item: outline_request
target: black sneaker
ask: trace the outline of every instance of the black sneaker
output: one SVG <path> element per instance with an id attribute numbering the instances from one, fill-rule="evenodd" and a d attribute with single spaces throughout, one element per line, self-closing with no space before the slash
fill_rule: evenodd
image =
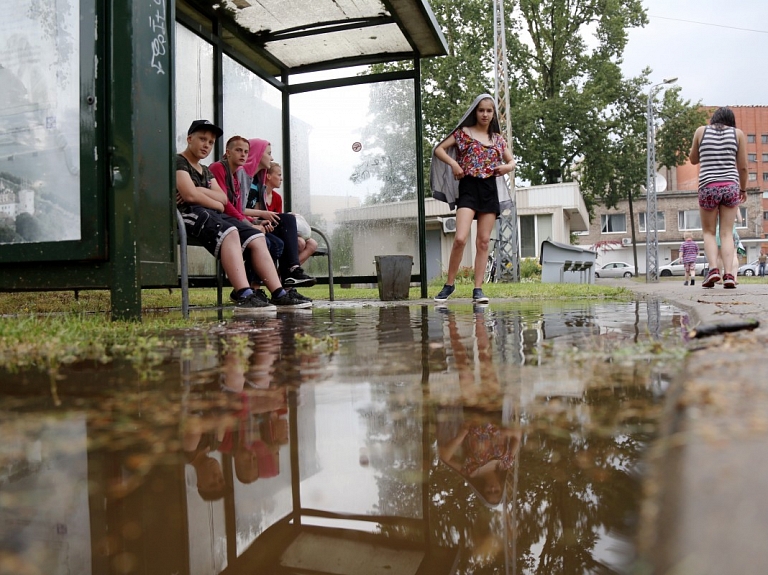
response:
<path id="1" fill-rule="evenodd" d="M 271 303 L 279 309 L 284 309 L 289 308 L 298 309 L 312 307 L 312 302 L 298 299 L 295 296 L 293 292 L 285 291 L 284 295 L 277 297 L 273 296 L 271 299 Z"/>
<path id="2" fill-rule="evenodd" d="M 259 289 L 257 292 L 253 292 L 235 301 L 235 306 L 236 310 L 249 311 L 273 311 L 278 308 L 263 297 L 260 297 L 259 292 L 263 296 L 263 292 Z"/>
<path id="3" fill-rule="evenodd" d="M 455 290 L 455 286 L 445 284 L 441 290 L 433 299 L 437 302 L 442 302 L 446 301 Z"/>
<path id="4" fill-rule="evenodd" d="M 301 294 L 294 288 L 287 288 L 286 290 L 293 298 L 302 301 L 311 302 L 314 301 L 310 298 Z"/>
<path id="5" fill-rule="evenodd" d="M 295 268 L 282 278 L 283 287 L 291 286 L 292 287 L 301 285 L 302 286 L 310 287 L 316 284 L 317 280 L 313 277 L 306 274 L 300 266 Z"/>
<path id="6" fill-rule="evenodd" d="M 485 304 L 489 303 L 489 297 L 485 296 L 481 288 L 473 288 L 473 302 L 476 304 Z"/>

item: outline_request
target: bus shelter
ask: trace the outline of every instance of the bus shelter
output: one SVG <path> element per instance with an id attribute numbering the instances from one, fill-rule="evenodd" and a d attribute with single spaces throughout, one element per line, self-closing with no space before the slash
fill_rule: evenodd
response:
<path id="1" fill-rule="evenodd" d="M 61 0 L 35 3 L 9 0 L 14 19 L 3 26 L 0 71 L 4 84 L 0 122 L 0 291 L 109 289 L 114 319 L 140 319 L 142 288 L 179 286 L 175 196 L 174 155 L 185 148 L 187 128 L 193 119 L 209 119 L 225 130 L 206 165 L 220 158 L 226 138 L 237 135 L 271 141 L 274 157 L 283 167 L 285 210 L 299 212 L 329 234 L 342 282 L 375 281 L 373 255 L 412 254 L 424 296 L 426 288 L 420 90 L 420 58 L 447 54 L 447 46 L 427 0 L 111 0 Z M 362 205 L 397 202 L 416 198 L 414 212 L 356 227 L 345 226 L 343 212 Z M 370 65 L 405 61 L 398 71 L 370 73 Z M 359 254 L 351 248 L 361 238 L 384 251 Z"/>

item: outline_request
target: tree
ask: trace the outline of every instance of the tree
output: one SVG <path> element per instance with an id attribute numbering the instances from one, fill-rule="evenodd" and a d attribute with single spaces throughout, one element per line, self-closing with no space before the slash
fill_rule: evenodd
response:
<path id="1" fill-rule="evenodd" d="M 645 116 L 650 70 L 646 69 L 638 78 L 623 78 L 620 66 L 629 28 L 646 25 L 647 17 L 640 0 L 507 0 L 504 8 L 508 16 L 507 42 L 510 73 L 510 101 L 514 151 L 518 164 L 516 178 L 535 185 L 578 180 L 588 208 L 598 203 L 613 206 L 631 193 L 638 194 L 645 181 Z M 478 93 L 493 92 L 493 29 L 491 0 L 431 0 L 431 5 L 448 43 L 450 56 L 422 61 L 422 104 L 424 123 L 425 176 L 428 174 L 431 148 L 446 136 Z M 661 165 L 679 165 L 686 160 L 692 133 L 699 124 L 698 105 L 680 100 L 679 89 L 666 90 L 658 118 L 670 127 L 659 131 L 657 151 Z M 377 148 L 392 149 L 399 144 L 384 131 L 375 135 Z M 407 68 L 408 62 L 372 67 L 374 72 Z M 371 115 L 379 114 L 377 105 L 372 102 Z M 461 7 L 462 19 L 455 18 Z"/>
<path id="2" fill-rule="evenodd" d="M 424 170 L 427 179 L 431 150 L 454 127 L 463 112 L 480 92 L 493 92 L 493 59 L 488 57 L 493 54 L 493 37 L 492 14 L 489 0 L 432 0 L 430 4 L 449 45 L 449 56 L 421 61 Z M 392 173 L 409 175 L 407 188 L 399 181 L 385 182 L 388 189 L 368 199 L 368 203 L 414 199 L 415 163 L 411 126 L 413 122 L 413 91 L 401 88 L 409 82 L 389 82 L 372 88 L 369 113 L 373 118 L 363 136 L 364 149 L 376 150 L 379 156 L 388 156 L 393 165 L 381 164 L 371 170 L 370 159 L 364 156 L 356 172 L 381 177 L 381 170 L 387 169 Z M 412 69 L 411 62 L 373 65 L 368 72 L 375 73 Z M 395 113 L 395 105 L 402 107 Z"/>

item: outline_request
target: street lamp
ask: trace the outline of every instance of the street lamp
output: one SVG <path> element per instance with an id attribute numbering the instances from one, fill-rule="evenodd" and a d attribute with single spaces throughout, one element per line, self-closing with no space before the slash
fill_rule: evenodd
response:
<path id="1" fill-rule="evenodd" d="M 646 218 L 646 283 L 653 283 L 658 282 L 659 273 L 658 258 L 658 236 L 656 182 L 655 137 L 655 126 L 653 114 L 653 100 L 657 91 L 664 85 L 675 83 L 678 77 L 666 79 L 650 88 L 647 103 L 647 171 L 646 194 L 647 201 Z"/>

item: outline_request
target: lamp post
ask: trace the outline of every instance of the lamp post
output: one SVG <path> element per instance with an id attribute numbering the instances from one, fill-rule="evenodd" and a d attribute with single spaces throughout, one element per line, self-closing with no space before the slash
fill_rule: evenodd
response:
<path id="1" fill-rule="evenodd" d="M 659 273 L 658 258 L 657 207 L 656 184 L 655 135 L 655 126 L 653 114 L 653 100 L 657 91 L 664 85 L 673 83 L 677 81 L 677 77 L 666 79 L 650 88 L 647 103 L 647 171 L 646 194 L 647 201 L 646 218 L 646 283 L 653 283 L 658 282 Z"/>

